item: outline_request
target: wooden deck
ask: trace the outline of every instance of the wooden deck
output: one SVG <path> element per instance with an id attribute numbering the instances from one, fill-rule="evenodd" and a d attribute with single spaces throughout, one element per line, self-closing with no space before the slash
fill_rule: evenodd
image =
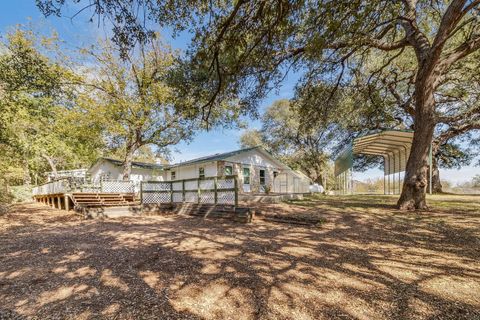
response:
<path id="1" fill-rule="evenodd" d="M 73 193 L 62 193 L 43 195 L 34 196 L 35 202 L 43 203 L 57 209 L 66 210 L 99 207 L 110 207 L 129 206 L 138 204 L 134 193 L 82 193 L 77 192 Z"/>

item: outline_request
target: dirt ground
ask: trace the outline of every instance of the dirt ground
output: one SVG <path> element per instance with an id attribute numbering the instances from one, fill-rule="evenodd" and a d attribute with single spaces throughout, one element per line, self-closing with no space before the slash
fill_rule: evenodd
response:
<path id="1" fill-rule="evenodd" d="M 16 205 L 9 214 L 0 216 L 0 319 L 167 319 L 480 319 L 480 197 L 435 197 L 429 200 L 435 209 L 429 212 L 401 213 L 394 209 L 395 198 L 383 196 L 347 196 L 311 199 L 261 207 L 263 214 L 310 215 L 321 217 L 324 221 L 320 226 L 306 227 L 257 220 L 249 224 L 172 215 L 102 220 L 80 220 L 74 215 L 35 204 Z"/>

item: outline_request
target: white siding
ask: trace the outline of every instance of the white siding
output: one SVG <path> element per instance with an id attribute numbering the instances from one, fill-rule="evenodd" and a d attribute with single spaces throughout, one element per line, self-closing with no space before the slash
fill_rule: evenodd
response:
<path id="1" fill-rule="evenodd" d="M 239 163 L 243 165 L 247 165 L 259 167 L 270 168 L 280 168 L 281 166 L 280 164 L 275 162 L 264 155 L 257 150 L 250 150 L 252 151 L 243 152 L 225 159 L 226 162 L 230 162 Z"/>
<path id="2" fill-rule="evenodd" d="M 131 174 L 130 176 L 130 180 L 137 182 L 142 181 L 162 181 L 164 180 L 163 176 L 163 172 L 157 169 L 132 168 Z"/>
<path id="3" fill-rule="evenodd" d="M 190 179 L 199 177 L 199 167 L 203 167 L 205 171 L 205 177 L 217 176 L 217 162 L 208 162 L 204 163 L 182 166 L 176 167 L 171 169 L 167 171 L 166 176 L 166 180 L 171 180 L 171 172 L 174 171 L 176 172 L 175 180 Z"/>
<path id="4" fill-rule="evenodd" d="M 91 168 L 88 171 L 93 181 L 98 181 L 102 179 L 102 178 L 106 179 L 121 180 L 123 179 L 123 167 L 116 165 L 109 161 L 103 160 L 96 164 Z M 150 180 L 156 180 L 163 181 L 163 172 L 158 170 L 140 168 L 132 167 L 130 179 L 135 182 Z"/>
<path id="5" fill-rule="evenodd" d="M 102 179 L 102 178 L 111 179 L 122 179 L 122 168 L 108 161 L 102 160 L 96 164 L 91 168 L 88 171 L 93 181 L 98 181 Z"/>
<path id="6" fill-rule="evenodd" d="M 270 185 L 274 189 L 271 191 L 275 192 L 275 184 L 273 181 L 273 171 L 280 172 L 285 171 L 285 166 L 277 160 L 275 160 L 268 156 L 258 150 L 252 150 L 250 151 L 243 152 L 225 159 L 226 165 L 230 163 L 235 163 L 240 165 L 238 174 L 239 176 L 239 185 L 243 188 L 243 192 L 249 193 L 252 192 L 256 193 L 258 192 L 262 193 L 263 189 L 260 185 L 260 180 L 259 171 L 263 169 L 265 172 L 265 181 L 266 185 Z M 250 168 L 250 185 L 243 184 L 244 177 L 243 176 L 243 168 Z"/>
<path id="7" fill-rule="evenodd" d="M 310 183 L 308 178 L 293 171 L 288 170 L 281 173 L 275 178 L 275 182 L 273 186 L 274 188 L 274 192 L 281 193 L 308 193 L 309 191 L 308 187 Z"/>

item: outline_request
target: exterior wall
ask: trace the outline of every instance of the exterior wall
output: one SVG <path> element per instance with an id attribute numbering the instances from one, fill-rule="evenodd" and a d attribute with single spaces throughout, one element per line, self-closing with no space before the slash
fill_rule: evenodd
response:
<path id="1" fill-rule="evenodd" d="M 239 193 L 249 194 L 254 193 L 265 193 L 263 186 L 260 185 L 260 170 L 265 170 L 265 186 L 269 186 L 274 193 L 304 193 L 309 192 L 308 187 L 310 182 L 308 178 L 302 175 L 297 173 L 268 156 L 257 150 L 241 153 L 226 159 L 220 163 L 218 168 L 219 172 L 223 172 L 225 165 L 233 165 L 233 173 L 239 177 Z M 250 167 L 250 187 L 244 185 L 243 168 Z M 274 172 L 277 172 L 277 177 L 274 177 Z"/>
<path id="2" fill-rule="evenodd" d="M 309 192 L 308 187 L 310 183 L 309 179 L 300 174 L 298 174 L 291 170 L 285 170 L 278 175 L 275 179 L 274 188 L 275 192 L 280 193 L 305 193 Z"/>
<path id="3" fill-rule="evenodd" d="M 163 175 L 163 171 L 156 169 L 151 169 L 137 168 L 133 167 L 131 171 L 130 180 L 131 180 L 135 182 L 146 181 L 162 181 L 164 180 Z"/>
<path id="4" fill-rule="evenodd" d="M 179 180 L 197 178 L 199 177 L 199 168 L 203 167 L 205 171 L 205 177 L 210 177 L 217 176 L 217 165 L 216 161 L 212 161 L 214 162 L 209 162 L 197 164 L 182 166 L 175 167 L 170 169 L 165 172 L 164 176 L 165 180 L 172 180 L 171 175 L 171 171 L 175 171 L 176 175 L 175 180 Z"/>
<path id="5" fill-rule="evenodd" d="M 104 179 L 123 180 L 123 168 L 108 161 L 101 161 L 88 170 L 89 175 L 93 181 L 99 181 L 103 178 Z M 158 170 L 140 168 L 132 167 L 130 179 L 131 180 L 137 183 L 141 181 L 154 180 L 163 181 L 163 172 Z"/>
<path id="6" fill-rule="evenodd" d="M 280 166 L 276 161 L 272 160 L 265 156 L 257 150 L 250 150 L 252 151 L 243 152 L 233 156 L 225 159 L 225 162 L 229 162 L 240 163 L 246 165 L 256 166 L 261 167 L 275 168 L 279 168 Z"/>
<path id="7" fill-rule="evenodd" d="M 271 186 L 271 192 L 275 192 L 274 172 L 282 173 L 285 170 L 275 161 L 256 150 L 246 152 L 241 153 L 226 159 L 224 165 L 233 165 L 234 169 L 234 174 L 237 174 L 239 178 L 239 189 L 240 193 L 263 193 L 264 189 L 260 184 L 260 170 L 265 170 L 265 186 Z M 248 185 L 244 185 L 243 168 L 250 168 L 250 186 L 248 189 Z"/>
<path id="8" fill-rule="evenodd" d="M 108 161 L 100 161 L 100 162 L 96 164 L 91 168 L 87 171 L 93 181 L 99 181 L 103 178 L 110 179 L 122 179 L 122 168 Z"/>

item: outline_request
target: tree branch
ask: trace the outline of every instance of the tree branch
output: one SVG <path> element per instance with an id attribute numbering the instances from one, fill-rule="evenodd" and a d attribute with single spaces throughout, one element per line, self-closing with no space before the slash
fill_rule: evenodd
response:
<path id="1" fill-rule="evenodd" d="M 438 65 L 437 69 L 443 73 L 447 69 L 453 64 L 459 60 L 474 52 L 480 48 L 480 35 L 478 35 L 470 40 L 465 42 L 460 45 L 450 53 L 445 56 Z"/>

